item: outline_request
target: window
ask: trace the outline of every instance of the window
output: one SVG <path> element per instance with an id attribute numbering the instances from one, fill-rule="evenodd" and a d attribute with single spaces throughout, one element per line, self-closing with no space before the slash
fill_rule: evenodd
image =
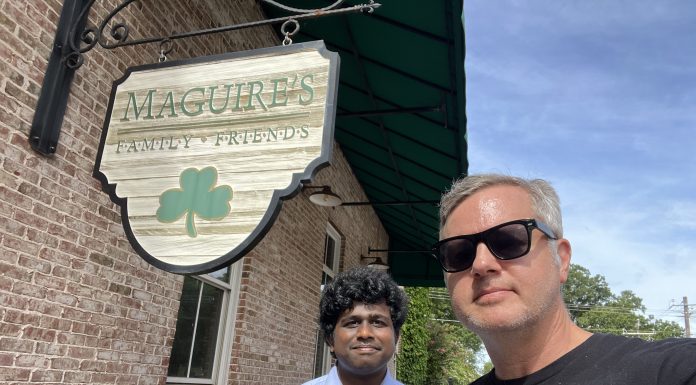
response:
<path id="1" fill-rule="evenodd" d="M 167 383 L 206 384 L 223 384 L 227 382 L 230 351 L 231 347 L 241 274 L 241 263 L 240 262 L 208 274 L 195 277 L 185 276 L 180 302 L 175 335 L 173 343 L 168 371 Z"/>
<path id="2" fill-rule="evenodd" d="M 332 281 L 339 268 L 340 264 L 341 238 L 339 234 L 331 225 L 327 225 L 325 240 L 324 259 L 322 275 L 321 288 L 323 290 L 324 285 Z M 317 333 L 314 372 L 314 377 L 322 376 L 330 370 L 331 366 L 331 356 L 329 347 L 325 341 L 323 332 L 320 329 Z"/>

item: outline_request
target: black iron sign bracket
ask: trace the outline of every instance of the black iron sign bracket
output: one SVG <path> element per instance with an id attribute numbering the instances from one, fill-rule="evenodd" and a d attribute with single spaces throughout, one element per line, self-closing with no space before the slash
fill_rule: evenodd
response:
<path id="1" fill-rule="evenodd" d="M 56 152 L 67 101 L 74 73 L 84 62 L 83 54 L 94 48 L 97 44 L 106 49 L 114 49 L 120 47 L 153 43 L 159 43 L 162 54 L 171 49 L 173 40 L 217 33 L 271 24 L 284 23 L 280 30 L 284 36 L 283 45 L 292 43 L 291 36 L 299 31 L 299 20 L 349 13 L 360 13 L 369 14 L 382 5 L 371 0 L 367 3 L 353 6 L 341 7 L 345 0 L 338 0 L 326 7 L 317 9 L 302 9 L 289 7 L 272 0 L 259 0 L 294 14 L 289 16 L 174 34 L 167 36 L 151 37 L 134 40 L 129 40 L 129 27 L 123 23 L 111 23 L 118 13 L 132 3 L 140 4 L 139 0 L 124 0 L 99 23 L 99 27 L 86 27 L 89 11 L 96 0 L 65 0 L 63 6 L 47 69 L 29 135 L 29 142 L 34 150 L 44 155 L 51 155 Z M 293 30 L 286 30 L 286 26 L 292 26 Z"/>

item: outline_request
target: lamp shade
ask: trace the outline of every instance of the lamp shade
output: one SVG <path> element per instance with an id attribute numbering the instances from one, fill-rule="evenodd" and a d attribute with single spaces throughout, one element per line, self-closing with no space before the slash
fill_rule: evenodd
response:
<path id="1" fill-rule="evenodd" d="M 342 201 L 340 197 L 331 191 L 330 187 L 325 187 L 320 191 L 314 192 L 308 197 L 311 202 L 320 206 L 331 207 L 335 207 L 341 205 Z"/>
<path id="2" fill-rule="evenodd" d="M 384 262 L 381 257 L 376 257 L 375 260 L 367 265 L 370 269 L 371 268 L 384 271 L 389 270 L 389 265 Z"/>

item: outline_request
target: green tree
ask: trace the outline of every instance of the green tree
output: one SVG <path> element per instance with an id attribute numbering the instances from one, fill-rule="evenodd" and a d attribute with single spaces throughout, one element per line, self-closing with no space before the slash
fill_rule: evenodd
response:
<path id="1" fill-rule="evenodd" d="M 402 330 L 401 351 L 397 359 L 397 376 L 401 381 L 410 385 L 437 385 L 450 383 L 457 384 L 468 384 L 480 376 L 477 366 L 476 355 L 482 348 L 480 339 L 456 321 L 447 292 L 444 288 L 407 288 L 407 292 L 411 298 L 411 306 L 408 319 Z M 421 317 L 420 312 L 425 312 L 426 317 Z M 426 339 L 414 341 L 414 337 Z M 422 325 L 422 329 L 416 325 Z M 420 354 L 416 355 L 417 350 Z"/>
<path id="2" fill-rule="evenodd" d="M 428 289 L 424 287 L 407 287 L 405 290 L 410 299 L 409 310 L 409 314 L 406 321 L 402 327 L 400 334 L 400 348 L 396 360 L 397 371 L 396 375 L 401 382 L 411 385 L 427 385 L 428 348 L 429 336 L 427 327 L 431 312 L 431 305 L 428 293 Z"/>
<path id="3" fill-rule="evenodd" d="M 656 320 L 651 316 L 645 316 L 646 309 L 642 302 L 642 299 L 630 290 L 622 291 L 618 296 L 611 292 L 604 277 L 600 275 L 592 276 L 588 269 L 572 263 L 568 280 L 563 288 L 564 298 L 573 319 L 578 326 L 590 331 L 639 337 L 647 339 L 660 339 L 683 336 L 683 329 L 673 321 Z"/>
<path id="4" fill-rule="evenodd" d="M 571 263 L 568 280 L 563 287 L 563 293 L 565 302 L 569 304 L 569 309 L 571 317 L 574 321 L 587 309 L 592 307 L 605 305 L 613 296 L 604 276 L 596 275 L 592 276 L 589 270 L 582 266 Z"/>
<path id="5" fill-rule="evenodd" d="M 428 384 L 436 385 L 452 383 L 457 385 L 462 384 L 468 384 L 480 376 L 476 364 L 476 350 L 466 344 L 472 334 L 459 323 L 445 322 L 432 319 L 428 327 L 430 338 L 428 346 Z M 480 346 L 480 342 L 476 336 L 474 345 Z"/>
<path id="6" fill-rule="evenodd" d="M 476 354 L 483 348 L 480 338 L 458 322 L 451 305 L 449 294 L 445 288 L 429 288 L 429 293 L 431 300 L 431 309 L 432 315 L 428 329 L 430 333 L 428 375 L 432 384 L 447 384 L 448 380 L 454 384 L 468 384 L 480 376 L 476 363 Z"/>
<path id="7" fill-rule="evenodd" d="M 482 342 L 478 336 L 464 327 L 457 319 L 452 308 L 448 291 L 444 288 L 434 288 L 429 288 L 429 293 L 431 300 L 431 306 L 432 318 L 434 322 L 446 322 L 450 324 L 449 332 L 468 349 L 475 353 L 482 349 Z"/>

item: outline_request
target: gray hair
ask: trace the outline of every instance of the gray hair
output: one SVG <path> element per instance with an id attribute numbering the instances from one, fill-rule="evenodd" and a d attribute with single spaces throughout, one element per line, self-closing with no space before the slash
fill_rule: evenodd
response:
<path id="1" fill-rule="evenodd" d="M 450 189 L 442 196 L 440 206 L 440 237 L 443 237 L 443 228 L 452 211 L 464 200 L 475 193 L 487 187 L 503 185 L 517 186 L 527 191 L 531 199 L 532 209 L 538 219 L 550 227 L 554 236 L 560 239 L 563 235 L 562 220 L 560 206 L 560 200 L 554 188 L 546 181 L 542 179 L 525 179 L 517 177 L 499 174 L 480 174 L 463 177 L 454 182 Z"/>

